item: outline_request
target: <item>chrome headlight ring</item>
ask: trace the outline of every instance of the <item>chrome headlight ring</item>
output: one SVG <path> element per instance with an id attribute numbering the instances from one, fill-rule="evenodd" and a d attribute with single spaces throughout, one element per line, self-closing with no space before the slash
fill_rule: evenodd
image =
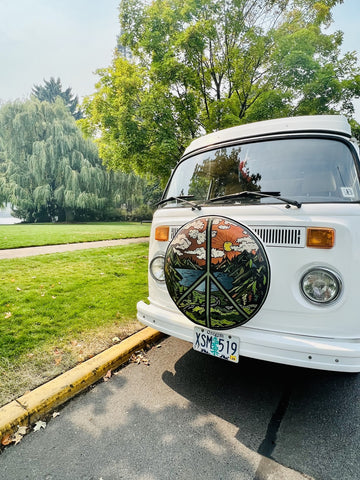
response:
<path id="1" fill-rule="evenodd" d="M 151 260 L 149 270 L 151 275 L 154 280 L 158 282 L 163 283 L 165 282 L 165 270 L 164 272 L 165 257 L 162 255 L 157 255 Z"/>
<path id="2" fill-rule="evenodd" d="M 300 283 L 300 289 L 304 297 L 313 304 L 318 305 L 329 305 L 339 298 L 339 296 L 342 290 L 342 281 L 339 275 L 335 272 L 325 267 L 314 267 L 306 272 L 302 277 Z"/>

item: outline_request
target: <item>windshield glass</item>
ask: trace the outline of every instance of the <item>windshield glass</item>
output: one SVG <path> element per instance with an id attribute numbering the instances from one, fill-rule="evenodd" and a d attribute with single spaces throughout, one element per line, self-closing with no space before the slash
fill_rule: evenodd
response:
<path id="1" fill-rule="evenodd" d="M 354 202 L 360 200 L 359 180 L 353 157 L 348 146 L 340 141 L 321 138 L 294 138 L 265 141 L 225 147 L 198 154 L 180 163 L 175 171 L 165 194 L 166 198 L 187 195 L 193 196 L 192 200 L 204 201 L 221 196 L 247 191 L 260 192 L 291 198 L 302 203 L 313 202 Z M 261 198 L 246 196 L 232 201 L 244 203 L 274 203 L 278 201 L 273 198 Z"/>

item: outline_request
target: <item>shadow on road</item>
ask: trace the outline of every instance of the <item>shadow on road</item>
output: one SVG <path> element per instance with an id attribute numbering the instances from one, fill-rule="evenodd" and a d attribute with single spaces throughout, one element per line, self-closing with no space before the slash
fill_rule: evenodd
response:
<path id="1" fill-rule="evenodd" d="M 237 365 L 226 362 L 190 350 L 175 364 L 175 373 L 164 372 L 163 379 L 167 385 L 206 412 L 219 416 L 237 427 L 236 439 L 247 447 L 288 467 L 312 476 L 317 480 L 352 480 L 360 478 L 359 446 L 360 442 L 360 404 L 359 395 L 360 375 L 327 372 L 291 367 L 243 358 Z M 262 473 L 260 465 L 255 479 L 265 478 Z"/>
<path id="2" fill-rule="evenodd" d="M 299 471 L 317 480 L 358 480 L 359 476 L 359 377 L 355 375 L 337 374 L 295 368 L 242 358 L 237 365 L 194 352 L 189 344 L 170 338 L 163 342 L 161 348 L 149 353 L 150 366 L 133 364 L 123 369 L 106 383 L 102 383 L 68 404 L 62 411 L 60 416 L 50 421 L 45 430 L 26 435 L 19 445 L 4 450 L 1 456 L 1 478 L 37 480 L 113 480 L 117 479 L 136 480 L 226 480 L 299 480 L 304 478 Z"/>

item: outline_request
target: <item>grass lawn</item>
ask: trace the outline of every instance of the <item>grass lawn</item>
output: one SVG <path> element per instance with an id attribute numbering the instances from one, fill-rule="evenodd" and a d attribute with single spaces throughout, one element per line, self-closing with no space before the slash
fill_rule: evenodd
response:
<path id="1" fill-rule="evenodd" d="M 135 237 L 142 237 L 149 236 L 150 232 L 150 223 L 120 222 L 114 223 L 61 224 L 26 224 L 0 225 L 0 249 L 4 249 L 31 246 L 50 245 L 91 241 L 117 239 Z"/>
<path id="2" fill-rule="evenodd" d="M 96 353 L 142 326 L 136 322 L 136 302 L 147 297 L 147 275 L 148 243 L 141 243 L 127 246 L 103 248 L 17 259 L 4 260 L 0 261 L 0 405 L 3 404 Z"/>

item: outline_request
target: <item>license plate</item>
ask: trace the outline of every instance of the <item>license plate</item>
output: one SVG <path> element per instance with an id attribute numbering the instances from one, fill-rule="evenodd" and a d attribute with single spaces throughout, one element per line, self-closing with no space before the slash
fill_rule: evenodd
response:
<path id="1" fill-rule="evenodd" d="M 214 331 L 200 327 L 195 327 L 194 329 L 193 348 L 197 351 L 213 356 L 233 362 L 238 363 L 239 359 L 239 349 L 240 339 L 236 336 Z"/>

